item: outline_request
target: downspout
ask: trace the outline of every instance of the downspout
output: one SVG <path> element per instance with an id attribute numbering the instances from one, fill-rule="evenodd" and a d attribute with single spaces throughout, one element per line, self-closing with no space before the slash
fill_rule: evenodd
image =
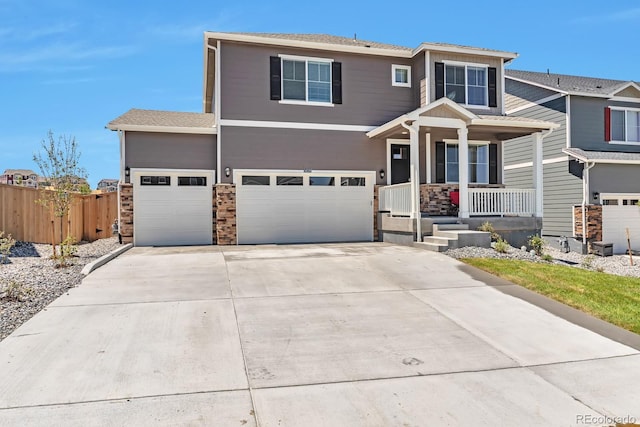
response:
<path id="1" fill-rule="evenodd" d="M 125 168 L 125 132 L 122 130 L 118 130 L 117 133 L 119 138 L 120 152 L 120 175 L 118 189 L 117 203 L 118 209 L 118 218 L 117 216 L 118 224 L 118 233 L 119 241 L 121 241 L 121 229 L 122 225 L 121 218 L 121 185 L 124 184 L 125 176 L 124 170 Z"/>
<path id="2" fill-rule="evenodd" d="M 591 162 L 585 161 L 583 169 L 583 188 L 582 211 L 582 243 L 586 248 L 587 240 L 586 206 L 588 200 L 589 186 L 589 170 L 595 166 L 595 162 Z"/>
<path id="3" fill-rule="evenodd" d="M 422 240 L 421 212 L 420 207 L 420 174 L 418 169 L 412 167 L 413 174 L 411 174 L 412 200 L 413 215 L 416 219 L 416 241 L 421 242 Z M 413 166 L 414 159 L 418 159 L 419 163 L 419 132 L 412 126 L 407 125 L 405 122 L 400 122 L 401 126 L 409 131 L 411 136 L 415 136 L 417 142 L 415 150 L 410 150 L 411 153 L 412 165 Z"/>
<path id="4" fill-rule="evenodd" d="M 222 166 L 221 157 L 221 139 L 220 116 L 220 42 L 218 39 L 216 47 L 212 46 L 208 44 L 208 38 L 206 42 L 207 48 L 214 51 L 215 59 L 214 91 L 214 104 L 213 108 L 216 128 L 217 132 L 216 137 L 216 183 L 221 183 L 221 164 Z"/>

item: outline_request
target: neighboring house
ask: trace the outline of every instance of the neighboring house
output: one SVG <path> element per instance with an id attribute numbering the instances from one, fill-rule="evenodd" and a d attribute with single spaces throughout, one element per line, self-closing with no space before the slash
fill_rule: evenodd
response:
<path id="1" fill-rule="evenodd" d="M 101 191 L 102 192 L 116 192 L 118 189 L 118 184 L 119 180 L 117 179 L 101 179 L 97 185 L 97 190 Z"/>
<path id="2" fill-rule="evenodd" d="M 507 114 L 511 117 L 531 118 L 552 121 L 561 126 L 544 143 L 544 210 L 543 233 L 552 243 L 562 236 L 568 237 L 571 249 L 586 252 L 588 242 L 595 241 L 613 242 L 615 253 L 623 253 L 627 248 L 626 228 L 630 229 L 632 249 L 640 250 L 640 208 L 634 205 L 640 198 L 640 85 L 636 82 L 512 70 L 507 70 L 505 104 Z M 527 139 L 510 141 L 504 148 L 505 184 L 516 187 L 531 185 L 532 154 Z M 582 232 L 582 222 L 588 224 L 586 233 Z"/>
<path id="3" fill-rule="evenodd" d="M 34 171 L 26 169 L 6 169 L 0 177 L 0 184 L 4 184 L 20 186 L 32 188 L 38 188 L 39 177 Z"/>
<path id="4" fill-rule="evenodd" d="M 489 217 L 509 228 L 510 216 L 521 215 L 513 225 L 531 233 L 539 231 L 542 214 L 542 196 L 534 187 L 542 184 L 542 168 L 531 171 L 533 185 L 520 189 L 504 189 L 502 167 L 503 142 L 523 136 L 541 157 L 544 134 L 558 125 L 547 121 L 504 116 L 504 65 L 517 57 L 516 53 L 439 43 L 423 43 L 413 48 L 327 35 L 307 34 L 204 33 L 203 113 L 191 113 L 132 109 L 109 123 L 107 127 L 118 132 L 120 145 L 120 219 L 122 239 L 140 245 L 283 243 L 375 240 L 378 231 L 386 239 L 394 234 L 421 240 L 436 219 L 415 220 L 421 216 L 446 217 L 475 226 Z M 413 219 L 395 228 L 389 220 L 379 225 L 378 210 Z M 451 207 L 456 194 L 460 196 L 457 210 Z"/>

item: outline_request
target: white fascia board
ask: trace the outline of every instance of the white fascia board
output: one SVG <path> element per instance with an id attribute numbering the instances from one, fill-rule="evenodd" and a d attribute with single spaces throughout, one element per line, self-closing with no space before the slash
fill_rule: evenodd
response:
<path id="1" fill-rule="evenodd" d="M 155 126 L 137 125 L 107 125 L 108 129 L 115 131 L 119 130 L 124 131 L 151 132 L 164 133 L 200 134 L 217 134 L 217 128 L 213 127 L 209 128 L 183 127 Z"/>
<path id="2" fill-rule="evenodd" d="M 220 119 L 220 126 L 241 127 L 264 128 L 300 129 L 309 130 L 324 130 L 341 131 L 368 132 L 374 130 L 376 126 L 358 125 L 330 124 L 322 123 L 296 122 L 262 121 L 225 119 Z"/>
<path id="3" fill-rule="evenodd" d="M 538 129 L 543 130 L 549 130 L 558 128 L 560 125 L 555 123 L 549 122 L 535 122 L 527 121 L 526 119 L 522 120 L 513 121 L 497 120 L 482 118 L 478 119 L 471 120 L 471 125 L 488 126 L 507 127 L 530 128 Z"/>
<path id="4" fill-rule="evenodd" d="M 508 61 L 515 59 L 519 56 L 517 53 L 511 52 L 492 50 L 488 50 L 471 47 L 443 45 L 428 43 L 425 42 L 420 44 L 417 48 L 413 50 L 412 57 L 424 50 L 454 53 L 474 55 L 475 56 L 479 56 L 496 57 L 504 59 Z"/>
<path id="5" fill-rule="evenodd" d="M 506 115 L 514 114 L 515 113 L 535 106 L 543 104 L 562 97 L 567 95 L 560 93 L 552 95 L 535 101 L 528 102 L 521 106 L 512 109 L 508 111 L 506 111 Z"/>
<path id="6" fill-rule="evenodd" d="M 366 133 L 366 136 L 370 138 L 374 138 L 401 125 L 403 123 L 410 120 L 405 114 L 401 116 L 375 128 Z"/>
<path id="7" fill-rule="evenodd" d="M 410 58 L 413 56 L 411 51 L 404 51 L 392 49 L 373 48 L 369 48 L 361 46 L 352 46 L 336 44 L 304 41 L 265 37 L 241 34 L 235 34 L 211 32 L 205 32 L 205 38 L 213 38 L 221 40 L 244 42 L 250 43 L 304 48 L 337 52 L 341 52 L 373 55 L 404 58 Z"/>
<path id="8" fill-rule="evenodd" d="M 541 84 L 527 80 L 518 78 L 511 76 L 505 74 L 505 78 L 508 79 L 519 82 L 527 84 L 538 87 L 556 92 L 563 94 L 567 94 L 568 92 L 559 89 L 554 87 Z"/>

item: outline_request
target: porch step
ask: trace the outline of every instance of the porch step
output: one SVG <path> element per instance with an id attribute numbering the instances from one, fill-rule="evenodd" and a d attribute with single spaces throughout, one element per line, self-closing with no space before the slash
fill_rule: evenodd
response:
<path id="1" fill-rule="evenodd" d="M 433 228 L 434 236 L 436 231 L 462 230 L 469 230 L 469 225 L 467 224 L 455 223 L 435 223 L 433 224 Z"/>
<path id="2" fill-rule="evenodd" d="M 428 236 L 423 238 L 423 242 L 438 245 L 445 245 L 449 249 L 458 248 L 458 240 L 457 236 Z"/>
<path id="3" fill-rule="evenodd" d="M 444 252 L 448 250 L 449 249 L 448 245 L 444 244 L 440 244 L 425 242 L 413 242 L 414 247 L 423 249 L 436 252 Z"/>

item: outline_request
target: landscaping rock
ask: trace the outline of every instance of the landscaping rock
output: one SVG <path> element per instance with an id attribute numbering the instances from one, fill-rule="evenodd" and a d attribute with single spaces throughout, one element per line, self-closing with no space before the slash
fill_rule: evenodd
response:
<path id="1" fill-rule="evenodd" d="M 50 259 L 52 252 L 50 245 L 19 242 L 12 248 L 8 264 L 0 265 L 0 285 L 3 289 L 12 283 L 14 295 L 16 287 L 20 290 L 21 299 L 13 298 L 0 292 L 0 340 L 5 338 L 21 325 L 69 289 L 80 284 L 82 279 L 81 270 L 85 265 L 119 247 L 117 238 L 108 238 L 89 243 L 79 243 L 76 255 L 69 260 L 70 267 L 58 268 L 55 261 Z"/>

